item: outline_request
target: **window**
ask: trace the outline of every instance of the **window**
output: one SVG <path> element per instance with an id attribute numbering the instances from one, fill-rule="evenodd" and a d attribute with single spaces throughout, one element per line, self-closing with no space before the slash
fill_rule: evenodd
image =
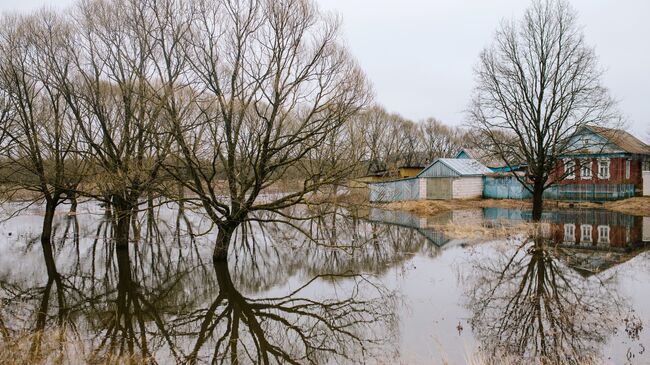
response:
<path id="1" fill-rule="evenodd" d="M 645 160 L 647 161 L 643 161 L 642 168 L 643 171 L 650 171 L 650 160 Z"/>
<path id="2" fill-rule="evenodd" d="M 592 243 L 592 226 L 587 224 L 583 224 L 582 226 L 581 224 L 581 243 L 585 244 L 590 243 Z"/>
<path id="3" fill-rule="evenodd" d="M 575 242 L 575 225 L 573 224 L 565 224 L 564 227 L 564 241 L 567 242 Z"/>
<path id="4" fill-rule="evenodd" d="M 566 179 L 574 179 L 575 177 L 575 161 L 568 159 L 564 161 L 564 174 Z"/>
<path id="5" fill-rule="evenodd" d="M 598 178 L 601 179 L 609 179 L 610 177 L 610 160 L 608 159 L 598 160 Z"/>
<path id="6" fill-rule="evenodd" d="M 601 244 L 609 244 L 610 240 L 609 236 L 610 234 L 610 227 L 606 225 L 601 225 L 603 226 L 598 226 L 598 243 Z"/>
<path id="7" fill-rule="evenodd" d="M 582 143 L 584 148 L 588 149 L 591 145 L 591 141 L 589 137 L 582 137 Z"/>
<path id="8" fill-rule="evenodd" d="M 592 177 L 592 166 L 591 160 L 585 160 L 581 161 L 581 178 L 584 179 L 591 179 Z"/>
<path id="9" fill-rule="evenodd" d="M 625 178 L 628 179 L 630 178 L 631 166 L 631 161 L 628 159 L 625 164 Z"/>

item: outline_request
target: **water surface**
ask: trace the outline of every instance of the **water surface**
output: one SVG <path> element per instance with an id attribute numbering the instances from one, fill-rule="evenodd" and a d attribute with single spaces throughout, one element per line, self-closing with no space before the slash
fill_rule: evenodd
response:
<path id="1" fill-rule="evenodd" d="M 53 254 L 48 256 L 40 246 L 41 209 L 34 207 L 0 225 L 0 324 L 4 342 L 24 337 L 31 351 L 53 359 L 82 362 L 131 360 L 164 363 L 441 363 L 462 364 L 474 359 L 522 362 L 544 359 L 552 363 L 650 363 L 645 347 L 650 338 L 644 326 L 650 321 L 650 254 L 645 250 L 650 234 L 650 219 L 599 210 L 569 210 L 545 212 L 541 237 L 530 238 L 516 232 L 502 239 L 450 237 L 436 228 L 442 225 L 498 226 L 522 222 L 530 218 L 526 211 L 490 208 L 449 212 L 432 217 L 419 217 L 406 213 L 373 209 L 352 213 L 342 209 L 311 220 L 293 222 L 293 226 L 270 222 L 249 224 L 239 230 L 227 265 L 213 263 L 210 257 L 215 234 L 209 221 L 199 213 L 167 204 L 139 215 L 129 251 L 113 247 L 111 221 L 100 206 L 86 202 L 75 216 L 57 215 Z"/>

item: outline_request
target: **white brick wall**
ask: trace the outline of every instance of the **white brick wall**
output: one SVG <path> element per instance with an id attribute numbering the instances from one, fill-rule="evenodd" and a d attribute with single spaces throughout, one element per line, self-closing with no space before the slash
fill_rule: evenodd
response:
<path id="1" fill-rule="evenodd" d="M 427 196 L 427 179 L 425 178 L 419 178 L 419 200 L 425 200 Z"/>
<path id="2" fill-rule="evenodd" d="M 480 175 L 476 177 L 463 177 L 454 179 L 453 184 L 453 199 L 465 199 L 478 198 L 482 197 L 483 189 L 483 179 Z"/>

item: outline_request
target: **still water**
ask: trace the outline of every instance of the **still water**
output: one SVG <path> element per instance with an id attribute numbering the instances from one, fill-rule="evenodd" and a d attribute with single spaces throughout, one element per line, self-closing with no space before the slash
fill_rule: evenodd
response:
<path id="1" fill-rule="evenodd" d="M 58 215 L 52 253 L 42 249 L 39 238 L 42 215 L 36 206 L 0 224 L 0 350 L 55 363 L 147 362 L 152 363 L 333 363 L 474 364 L 538 362 L 563 363 L 650 364 L 648 324 L 650 320 L 650 255 L 645 247 L 650 238 L 650 219 L 599 210 L 550 211 L 545 214 L 540 237 L 530 238 L 513 231 L 506 239 L 449 237 L 436 228 L 448 223 L 484 227 L 513 224 L 529 219 L 526 211 L 490 208 L 449 212 L 433 217 L 418 217 L 405 213 L 372 209 L 351 213 L 340 208 L 314 219 L 292 222 L 291 226 L 263 217 L 239 230 L 227 264 L 212 264 L 211 253 L 216 231 L 202 214 L 165 204 L 133 221 L 134 240 L 128 251 L 114 249 L 111 221 L 99 205 L 85 202 L 75 216 Z"/>

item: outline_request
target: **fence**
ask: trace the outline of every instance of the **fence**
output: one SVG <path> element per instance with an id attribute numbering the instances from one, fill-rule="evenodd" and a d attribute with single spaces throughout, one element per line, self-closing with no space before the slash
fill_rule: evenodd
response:
<path id="1" fill-rule="evenodd" d="M 373 183 L 369 183 L 370 197 L 370 202 L 390 202 L 397 201 L 416 200 L 420 199 L 420 183 L 418 178 L 408 178 L 397 180 Z"/>
<path id="2" fill-rule="evenodd" d="M 632 184 L 572 184 L 570 185 L 557 185 L 549 187 L 544 194 L 544 198 L 556 200 L 587 201 L 598 201 L 617 200 L 635 196 L 635 186 Z M 530 199 L 532 195 L 516 178 L 511 176 L 503 177 L 495 177 L 485 176 L 483 198 L 506 199 Z"/>

